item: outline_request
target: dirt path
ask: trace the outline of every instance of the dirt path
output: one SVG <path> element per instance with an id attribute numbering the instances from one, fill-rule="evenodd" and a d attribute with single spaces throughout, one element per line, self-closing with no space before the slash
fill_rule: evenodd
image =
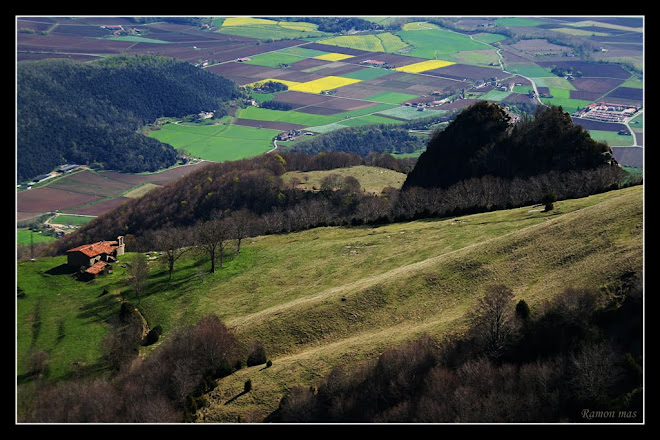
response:
<path id="1" fill-rule="evenodd" d="M 485 245 L 494 241 L 503 239 L 510 235 L 544 225 L 570 214 L 570 213 L 557 218 L 552 219 L 518 230 L 480 242 L 414 263 L 403 266 L 349 283 L 345 284 L 325 290 L 313 295 L 304 296 L 260 311 L 252 314 L 227 320 L 227 324 L 232 327 L 239 327 L 246 326 L 255 321 L 263 319 L 268 316 L 276 315 L 286 310 L 307 304 L 319 302 L 332 297 L 337 297 L 346 292 L 360 290 L 373 286 L 373 285 L 397 278 L 406 276 L 433 265 L 446 258 L 453 255 L 468 251 L 476 247 Z"/>

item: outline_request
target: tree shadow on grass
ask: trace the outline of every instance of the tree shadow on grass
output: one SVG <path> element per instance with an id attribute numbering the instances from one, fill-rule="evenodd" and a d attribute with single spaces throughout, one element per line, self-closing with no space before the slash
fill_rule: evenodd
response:
<path id="1" fill-rule="evenodd" d="M 233 402 L 241 396 L 248 393 L 248 391 L 245 391 L 245 390 L 241 392 L 227 401 L 226 400 L 225 405 L 227 405 Z"/>

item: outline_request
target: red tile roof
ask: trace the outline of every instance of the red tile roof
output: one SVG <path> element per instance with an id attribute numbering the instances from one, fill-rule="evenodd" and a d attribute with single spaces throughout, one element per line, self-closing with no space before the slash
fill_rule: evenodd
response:
<path id="1" fill-rule="evenodd" d="M 77 251 L 82 253 L 89 257 L 93 257 L 102 254 L 111 254 L 118 246 L 118 241 L 102 241 L 92 244 L 88 244 L 76 247 L 68 250 L 67 252 L 75 252 Z"/>
<path id="2" fill-rule="evenodd" d="M 97 274 L 103 271 L 104 267 L 108 264 L 107 263 L 102 261 L 98 261 L 87 269 L 86 270 L 85 272 L 92 274 Z"/>

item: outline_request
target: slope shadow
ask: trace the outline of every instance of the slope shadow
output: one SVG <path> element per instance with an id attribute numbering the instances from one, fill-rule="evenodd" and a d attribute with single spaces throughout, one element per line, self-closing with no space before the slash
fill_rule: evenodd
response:
<path id="1" fill-rule="evenodd" d="M 64 263 L 60 265 L 52 268 L 46 271 L 45 273 L 51 275 L 70 275 L 74 274 L 80 269 L 69 265 L 65 263 Z"/>

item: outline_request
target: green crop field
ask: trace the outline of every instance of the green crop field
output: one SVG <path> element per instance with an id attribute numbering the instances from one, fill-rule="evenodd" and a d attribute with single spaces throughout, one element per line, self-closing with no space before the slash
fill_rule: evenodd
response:
<path id="1" fill-rule="evenodd" d="M 282 111 L 253 107 L 249 107 L 245 109 L 242 109 L 238 115 L 241 118 L 246 119 L 268 121 L 274 122 L 278 121 L 310 126 L 315 125 L 322 125 L 334 122 L 342 118 L 335 115 L 330 116 L 305 113 L 293 111 Z"/>
<path id="2" fill-rule="evenodd" d="M 612 131 L 594 130 L 589 130 L 590 136 L 595 140 L 601 142 L 605 142 L 611 146 L 629 146 L 633 145 L 632 139 L 632 135 L 621 135 L 616 132 Z"/>
<path id="3" fill-rule="evenodd" d="M 81 226 L 88 223 L 96 217 L 94 216 L 72 215 L 58 214 L 49 220 L 49 223 L 54 224 L 72 225 L 77 226 Z"/>
<path id="4" fill-rule="evenodd" d="M 476 34 L 472 35 L 473 39 L 489 44 L 491 44 L 499 41 L 506 40 L 508 37 L 504 35 L 499 34 L 485 33 L 478 33 L 480 34 Z"/>
<path id="5" fill-rule="evenodd" d="M 282 51 L 278 51 L 276 52 L 272 52 L 260 54 L 250 57 L 252 58 L 244 63 L 270 67 L 277 67 L 282 64 L 289 64 L 294 63 L 303 59 L 299 56 L 291 54 L 282 53 Z"/>
<path id="6" fill-rule="evenodd" d="M 340 36 L 319 40 L 318 43 L 373 52 L 382 52 L 393 53 L 409 46 L 398 37 L 390 33 L 382 33 L 374 35 L 362 35 Z"/>
<path id="7" fill-rule="evenodd" d="M 442 114 L 446 112 L 441 110 L 435 110 L 421 111 L 414 107 L 398 107 L 387 110 L 379 112 L 384 115 L 407 120 L 412 120 L 427 117 L 431 115 Z"/>
<path id="8" fill-rule="evenodd" d="M 492 90 L 482 95 L 481 95 L 480 99 L 482 99 L 492 101 L 501 101 L 508 97 L 511 93 L 512 92 L 504 91 Z"/>
<path id="9" fill-rule="evenodd" d="M 376 68 L 368 68 L 366 69 L 359 70 L 340 75 L 347 78 L 358 79 L 362 81 L 366 81 L 372 79 L 380 78 L 380 77 L 389 75 L 395 72 L 391 70 Z"/>
<path id="10" fill-rule="evenodd" d="M 568 98 L 556 97 L 551 98 L 541 98 L 541 100 L 544 104 L 551 105 L 560 106 L 566 111 L 570 113 L 578 110 L 576 109 L 582 108 L 591 103 L 593 101 L 581 100 Z"/>
<path id="11" fill-rule="evenodd" d="M 430 59 L 445 59 L 454 61 L 454 54 L 465 51 L 492 49 L 491 46 L 479 41 L 472 40 L 469 36 L 442 29 L 433 29 L 429 30 L 403 30 L 396 33 L 405 42 L 414 48 L 405 54 Z"/>
<path id="12" fill-rule="evenodd" d="M 372 115 L 359 116 L 343 120 L 339 123 L 336 124 L 346 126 L 360 126 L 378 124 L 402 124 L 406 121 L 401 121 L 376 114 Z"/>
<path id="13" fill-rule="evenodd" d="M 550 71 L 539 66 L 534 64 L 528 63 L 506 63 L 505 66 L 508 71 L 519 74 L 526 77 L 534 78 L 535 80 L 539 78 L 550 77 L 554 75 Z"/>
<path id="14" fill-rule="evenodd" d="M 119 311 L 119 300 L 124 299 L 136 304 L 151 326 L 162 325 L 164 338 L 179 325 L 192 324 L 205 314 L 216 313 L 244 342 L 260 340 L 273 364 L 269 369 L 258 366 L 241 369 L 218 382 L 218 387 L 206 396 L 208 404 L 198 412 L 202 422 L 235 422 L 238 416 L 261 418 L 275 410 L 284 393 L 294 385 L 315 386 L 334 364 L 348 365 L 379 355 L 383 350 L 425 333 L 437 337 L 462 331 L 466 322 L 465 313 L 474 304 L 485 284 L 497 280 L 508 285 L 519 300 L 524 298 L 532 310 L 567 287 L 606 286 L 628 272 L 641 272 L 643 259 L 642 246 L 643 187 L 638 186 L 583 198 L 556 202 L 554 210 L 546 212 L 538 205 L 451 218 L 423 220 L 377 226 L 318 228 L 295 233 L 256 237 L 245 240 L 240 254 L 227 258 L 224 268 L 211 275 L 207 259 L 191 253 L 178 260 L 171 281 L 158 258 L 151 263 L 149 281 L 139 303 L 126 281 L 127 270 L 118 265 L 114 273 L 83 284 L 62 271 L 65 256 L 17 262 L 17 284 L 21 294 L 17 300 L 17 372 L 19 379 L 26 370 L 26 355 L 33 350 L 46 350 L 50 356 L 50 379 L 62 379 L 74 371 L 101 374 L 100 343 L 108 329 L 107 320 Z M 252 380 L 252 392 L 227 404 L 241 390 L 246 379 Z M 129 264 L 135 255 L 129 250 L 120 262 Z M 145 355 L 158 346 L 143 348 Z"/>
<path id="15" fill-rule="evenodd" d="M 384 92 L 374 95 L 372 95 L 365 99 L 372 101 L 394 104 L 399 104 L 417 97 L 417 95 L 406 94 L 394 92 Z"/>
<path id="16" fill-rule="evenodd" d="M 516 17 L 510 17 L 506 18 L 499 18 L 495 20 L 495 24 L 503 26 L 537 26 L 545 24 L 545 22 L 528 18 Z"/>
<path id="17" fill-rule="evenodd" d="M 499 58 L 495 49 L 479 49 L 477 50 L 467 50 L 459 52 L 453 55 L 453 57 L 456 62 L 473 65 L 480 65 L 489 66 L 493 64 L 499 65 Z"/>
<path id="18" fill-rule="evenodd" d="M 272 149 L 272 139 L 281 131 L 269 129 L 227 125 L 202 125 L 166 124 L 159 130 L 154 131 L 149 135 L 178 149 L 183 148 L 193 156 L 212 161 L 221 161 L 234 160 L 251 157 L 264 153 Z"/>
<path id="19" fill-rule="evenodd" d="M 546 73 L 546 77 L 533 77 L 537 87 L 547 87 L 552 89 L 556 89 L 575 90 L 575 87 L 566 79 L 562 77 L 558 77 L 553 75 L 551 76 Z"/>

